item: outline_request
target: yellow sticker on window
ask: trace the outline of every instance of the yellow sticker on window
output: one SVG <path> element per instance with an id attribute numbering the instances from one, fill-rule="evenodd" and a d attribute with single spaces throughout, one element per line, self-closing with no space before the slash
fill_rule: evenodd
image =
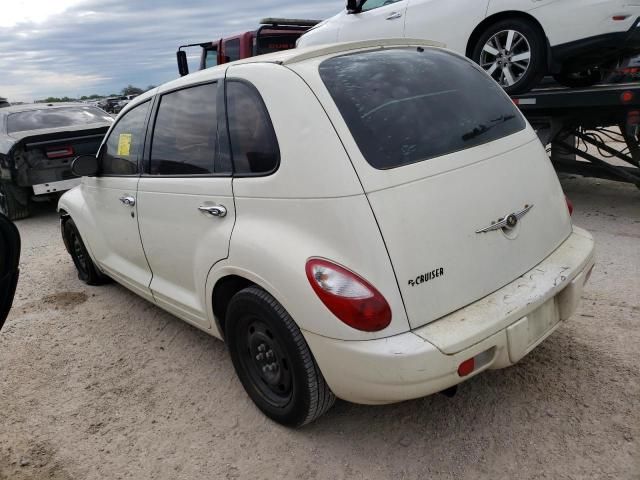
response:
<path id="1" fill-rule="evenodd" d="M 132 139 L 132 134 L 126 134 L 124 133 L 119 135 L 118 147 L 117 151 L 117 155 L 128 156 L 130 155 L 130 151 Z"/>

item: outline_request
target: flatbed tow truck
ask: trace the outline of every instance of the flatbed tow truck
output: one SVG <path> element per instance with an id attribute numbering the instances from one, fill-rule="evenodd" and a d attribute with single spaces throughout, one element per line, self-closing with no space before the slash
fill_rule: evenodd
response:
<path id="1" fill-rule="evenodd" d="M 640 188 L 640 82 L 622 84 L 604 84 L 582 89 L 574 89 L 563 87 L 544 87 L 511 98 L 536 130 L 543 145 L 547 146 L 552 161 L 557 171 L 632 183 Z M 215 41 L 181 46 L 177 53 L 179 75 L 189 74 L 185 47 L 201 47 L 200 69 L 272 51 L 294 48 L 296 39 L 319 21 L 268 18 L 262 20 L 257 30 Z M 599 156 L 593 155 L 597 151 Z"/>
<path id="2" fill-rule="evenodd" d="M 545 88 L 512 97 L 514 102 L 518 106 L 537 132 L 543 144 L 547 146 L 556 171 L 631 183 L 640 188 L 640 83 L 623 84 L 599 85 L 585 89 Z"/>

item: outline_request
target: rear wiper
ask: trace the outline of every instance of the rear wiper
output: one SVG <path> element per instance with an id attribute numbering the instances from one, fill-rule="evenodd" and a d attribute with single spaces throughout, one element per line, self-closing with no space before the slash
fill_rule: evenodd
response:
<path id="1" fill-rule="evenodd" d="M 480 124 L 470 131 L 462 135 L 462 140 L 467 141 L 477 137 L 487 132 L 491 129 L 497 125 L 504 123 L 516 117 L 516 116 L 512 114 L 510 115 L 502 115 L 495 119 L 490 120 L 490 125 Z"/>

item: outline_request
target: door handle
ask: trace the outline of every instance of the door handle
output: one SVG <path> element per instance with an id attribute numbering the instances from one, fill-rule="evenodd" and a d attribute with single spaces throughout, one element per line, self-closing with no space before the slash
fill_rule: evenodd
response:
<path id="1" fill-rule="evenodd" d="M 223 205 L 214 205 L 212 206 L 202 205 L 198 207 L 198 210 L 208 215 L 215 217 L 225 217 L 227 214 L 227 208 Z"/>
<path id="2" fill-rule="evenodd" d="M 135 198 L 134 197 L 129 195 L 126 195 L 119 198 L 119 199 L 124 205 L 132 207 L 135 206 L 136 202 Z"/>
<path id="3" fill-rule="evenodd" d="M 392 12 L 387 18 L 386 16 L 386 20 L 393 20 L 398 19 L 402 17 L 402 13 L 396 12 Z"/>

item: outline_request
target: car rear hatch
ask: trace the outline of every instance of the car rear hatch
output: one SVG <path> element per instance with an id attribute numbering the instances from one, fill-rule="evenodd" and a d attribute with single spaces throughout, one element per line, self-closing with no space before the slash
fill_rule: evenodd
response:
<path id="1" fill-rule="evenodd" d="M 417 328 L 465 306 L 499 289 L 531 269 L 556 249 L 571 233 L 570 219 L 561 187 L 540 142 L 507 96 L 486 74 L 463 58 L 440 49 L 395 48 L 334 57 L 320 64 L 320 75 L 345 122 L 335 122 L 353 162 L 378 223 L 393 265 L 411 327 Z M 510 223 L 503 228 L 496 224 L 506 220 Z"/>

